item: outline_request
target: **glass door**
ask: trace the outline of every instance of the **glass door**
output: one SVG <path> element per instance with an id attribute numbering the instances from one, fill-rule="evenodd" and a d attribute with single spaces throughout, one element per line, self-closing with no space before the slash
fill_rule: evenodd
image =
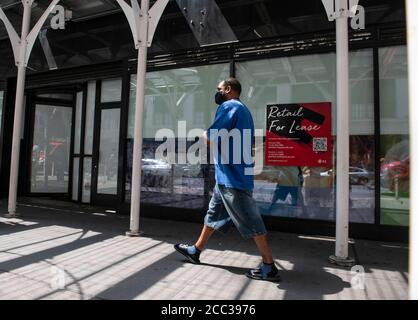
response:
<path id="1" fill-rule="evenodd" d="M 94 153 L 93 158 L 93 190 L 92 199 L 94 203 L 101 204 L 112 203 L 120 198 L 119 168 L 120 116 L 120 108 L 99 108 L 97 116 Z"/>
<path id="2" fill-rule="evenodd" d="M 91 170 L 91 202 L 96 205 L 104 205 L 114 207 L 121 203 L 122 199 L 123 169 L 123 146 L 121 142 L 121 134 L 122 130 L 121 125 L 125 120 L 121 112 L 122 100 L 122 84 L 123 82 L 121 78 L 98 80 L 96 84 L 95 96 L 94 125 L 88 129 L 92 135 L 91 139 L 92 155 L 90 166 Z"/>
<path id="3" fill-rule="evenodd" d="M 73 110 L 72 105 L 59 104 L 34 103 L 33 135 L 31 148 L 30 183 L 30 193 L 35 194 L 68 194 L 70 185 L 70 159 L 72 139 L 72 130 Z"/>

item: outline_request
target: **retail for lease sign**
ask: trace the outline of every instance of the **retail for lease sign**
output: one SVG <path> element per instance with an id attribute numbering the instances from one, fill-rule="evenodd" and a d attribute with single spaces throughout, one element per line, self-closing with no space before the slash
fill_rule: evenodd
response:
<path id="1" fill-rule="evenodd" d="M 296 166 L 327 167 L 331 166 L 331 126 L 332 122 L 331 115 L 331 103 L 324 102 L 324 103 L 279 104 L 267 105 L 266 130 L 266 147 L 265 164 L 276 166 Z"/>

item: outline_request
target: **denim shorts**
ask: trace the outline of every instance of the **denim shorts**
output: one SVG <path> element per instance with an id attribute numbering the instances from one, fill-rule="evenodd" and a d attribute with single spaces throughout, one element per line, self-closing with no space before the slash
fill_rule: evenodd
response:
<path id="1" fill-rule="evenodd" d="M 226 233 L 233 224 L 236 227 L 242 236 L 246 239 L 252 238 L 259 235 L 264 235 L 267 233 L 264 222 L 256 206 L 255 201 L 252 196 L 252 192 L 248 191 L 225 187 L 224 185 L 219 185 L 217 184 L 214 189 L 213 194 L 204 222 L 205 225 L 223 233 Z"/>

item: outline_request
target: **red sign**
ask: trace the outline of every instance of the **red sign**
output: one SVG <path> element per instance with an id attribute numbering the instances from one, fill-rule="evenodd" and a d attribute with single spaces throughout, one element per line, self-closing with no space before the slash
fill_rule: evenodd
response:
<path id="1" fill-rule="evenodd" d="M 327 167 L 331 167 L 331 152 L 332 148 L 331 143 L 331 103 L 305 103 L 301 104 L 291 104 L 267 105 L 266 152 L 265 164 L 276 166 L 296 166 Z"/>

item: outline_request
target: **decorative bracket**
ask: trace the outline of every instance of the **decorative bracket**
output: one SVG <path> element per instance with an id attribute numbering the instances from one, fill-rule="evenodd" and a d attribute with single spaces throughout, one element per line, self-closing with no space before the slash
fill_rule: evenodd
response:
<path id="1" fill-rule="evenodd" d="M 9 36 L 15 58 L 15 62 L 17 66 L 27 66 L 30 56 L 32 50 L 35 42 L 41 30 L 41 29 L 49 15 L 60 0 L 53 0 L 49 6 L 37 22 L 26 38 L 27 39 L 21 39 L 12 25 L 10 21 L 7 17 L 3 10 L 0 7 L 0 18 L 4 23 Z M 34 0 L 23 0 L 22 2 L 24 6 L 32 6 Z"/>
<path id="2" fill-rule="evenodd" d="M 42 27 L 46 21 L 48 17 L 54 9 L 54 8 L 60 0 L 53 0 L 46 10 L 35 25 L 27 37 L 26 42 L 27 47 L 26 51 L 26 55 L 25 66 L 27 66 L 31 52 L 33 48 L 35 42 L 40 32 Z"/>
<path id="3" fill-rule="evenodd" d="M 137 49 L 141 46 L 145 46 L 150 47 L 152 43 L 157 26 L 160 19 L 164 10 L 168 4 L 169 0 L 158 0 L 148 12 L 148 17 L 143 17 L 137 0 L 131 0 L 132 7 L 127 4 L 124 0 L 116 0 L 122 9 L 128 21 L 133 37 L 136 49 Z"/>
<path id="4" fill-rule="evenodd" d="M 5 14 L 1 7 L 0 8 L 0 20 L 2 20 L 5 25 L 12 47 L 14 55 L 16 65 L 18 65 L 19 58 L 19 54 L 21 42 L 21 40 L 19 36 L 12 25 L 10 21 Z"/>

